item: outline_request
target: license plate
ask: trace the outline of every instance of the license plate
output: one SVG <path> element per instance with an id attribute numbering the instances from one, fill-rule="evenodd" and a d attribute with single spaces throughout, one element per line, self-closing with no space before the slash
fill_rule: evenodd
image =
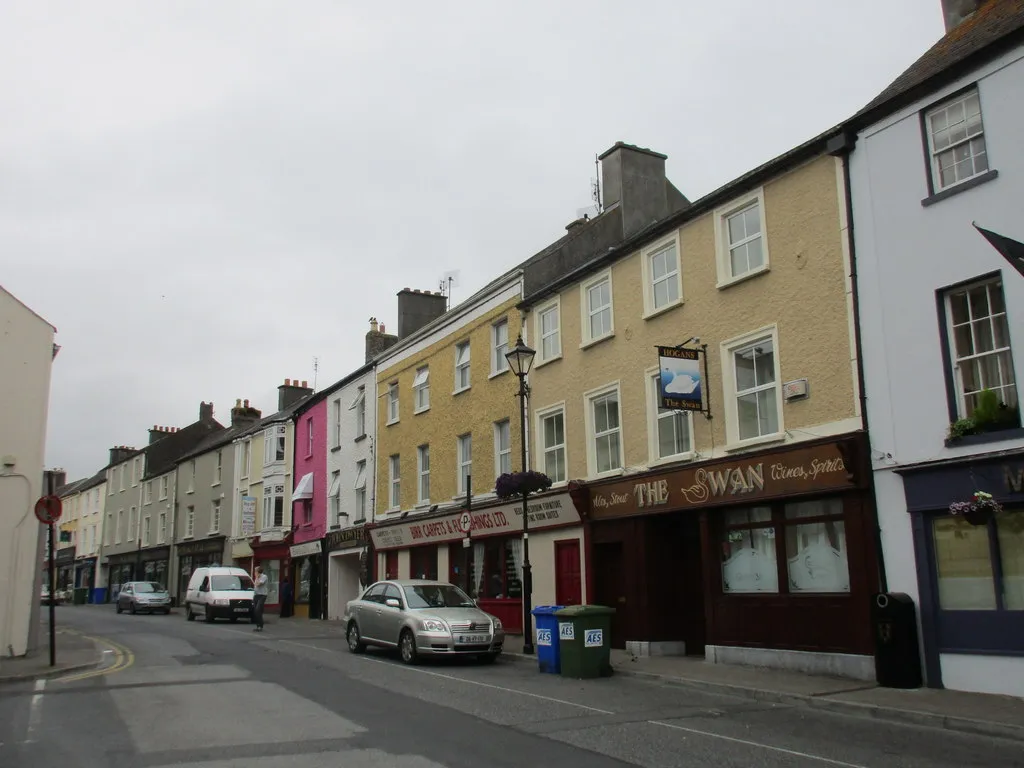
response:
<path id="1" fill-rule="evenodd" d="M 461 644 L 481 644 L 488 643 L 490 639 L 487 635 L 463 635 L 458 637 L 458 642 Z"/>
<path id="2" fill-rule="evenodd" d="M 249 609 L 247 608 L 236 608 L 235 607 L 234 612 L 239 613 L 245 613 L 249 611 Z"/>

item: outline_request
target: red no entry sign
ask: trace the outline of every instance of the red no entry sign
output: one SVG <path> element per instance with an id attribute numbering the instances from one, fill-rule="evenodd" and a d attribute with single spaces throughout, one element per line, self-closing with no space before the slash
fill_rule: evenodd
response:
<path id="1" fill-rule="evenodd" d="M 61 501 L 58 497 L 51 495 L 41 497 L 36 503 L 34 510 L 36 517 L 41 523 L 49 525 L 55 523 L 60 519 L 62 512 L 62 506 Z"/>

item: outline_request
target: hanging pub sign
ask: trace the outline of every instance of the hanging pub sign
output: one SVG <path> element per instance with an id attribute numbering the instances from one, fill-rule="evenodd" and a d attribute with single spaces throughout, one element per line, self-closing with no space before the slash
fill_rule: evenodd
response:
<path id="1" fill-rule="evenodd" d="M 701 412 L 705 410 L 703 392 L 706 367 L 702 368 L 705 349 L 658 346 L 659 366 L 659 394 L 660 406 L 665 409 L 694 411 Z"/>

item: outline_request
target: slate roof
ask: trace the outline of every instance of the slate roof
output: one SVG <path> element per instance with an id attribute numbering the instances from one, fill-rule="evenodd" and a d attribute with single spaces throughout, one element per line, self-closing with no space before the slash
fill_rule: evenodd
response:
<path id="1" fill-rule="evenodd" d="M 102 469 L 93 476 L 83 481 L 81 485 L 76 490 L 79 492 L 83 492 L 99 485 L 106 481 L 106 469 Z"/>
<path id="2" fill-rule="evenodd" d="M 55 492 L 55 495 L 61 498 L 69 496 L 79 491 L 81 486 L 88 482 L 89 478 L 83 478 L 63 485 L 58 487 Z"/>
<path id="3" fill-rule="evenodd" d="M 178 455 L 173 463 L 178 464 L 201 455 L 220 447 L 230 444 L 234 439 L 245 434 L 256 426 L 259 422 L 242 424 L 236 427 L 229 427 L 212 432 L 192 448 Z"/>
<path id="4" fill-rule="evenodd" d="M 298 408 L 294 409 L 293 413 L 297 416 L 301 414 L 319 402 L 367 372 L 373 368 L 374 364 L 372 361 L 361 366 L 344 377 L 325 388 L 303 399 Z"/>
<path id="5" fill-rule="evenodd" d="M 146 455 L 145 480 L 167 473 L 175 467 L 181 455 L 192 450 L 212 433 L 218 433 L 226 429 L 214 419 L 208 421 L 199 420 L 175 432 L 170 433 L 143 449 Z"/>
<path id="6" fill-rule="evenodd" d="M 853 123 L 859 126 L 866 125 L 915 101 L 1022 42 L 1024 38 L 1024 0 L 986 0 L 974 14 L 945 35 L 885 89 L 854 116 Z"/>

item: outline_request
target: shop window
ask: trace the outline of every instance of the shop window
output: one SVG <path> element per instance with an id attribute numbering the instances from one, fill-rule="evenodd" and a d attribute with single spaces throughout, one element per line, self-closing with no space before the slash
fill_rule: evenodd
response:
<path id="1" fill-rule="evenodd" d="M 277 559 L 265 560 L 259 562 L 268 578 L 267 588 L 268 592 L 266 603 L 272 605 L 279 604 L 279 590 L 281 570 L 281 561 Z"/>
<path id="2" fill-rule="evenodd" d="M 487 541 L 474 543 L 472 556 L 469 570 L 473 580 L 471 596 L 487 599 L 522 599 L 522 584 L 520 575 L 522 571 L 522 540 L 518 538 L 488 539 Z"/>
<path id="3" fill-rule="evenodd" d="M 724 593 L 850 593 L 848 552 L 842 498 L 825 499 L 730 510 L 725 513 L 722 543 L 722 585 Z M 780 582 L 780 562 L 784 565 Z"/>
<path id="4" fill-rule="evenodd" d="M 301 604 L 308 604 L 310 597 L 313 563 L 311 558 L 303 558 L 300 563 L 297 569 L 297 589 L 295 602 Z"/>
<path id="5" fill-rule="evenodd" d="M 940 607 L 944 610 L 965 611 L 1024 610 L 1024 511 L 1002 512 L 988 526 L 974 526 L 959 518 L 945 516 L 934 519 L 933 530 Z"/>
<path id="6" fill-rule="evenodd" d="M 437 580 L 438 576 L 438 551 L 436 545 L 423 546 L 410 549 L 410 560 L 411 578 L 420 579 Z"/>

